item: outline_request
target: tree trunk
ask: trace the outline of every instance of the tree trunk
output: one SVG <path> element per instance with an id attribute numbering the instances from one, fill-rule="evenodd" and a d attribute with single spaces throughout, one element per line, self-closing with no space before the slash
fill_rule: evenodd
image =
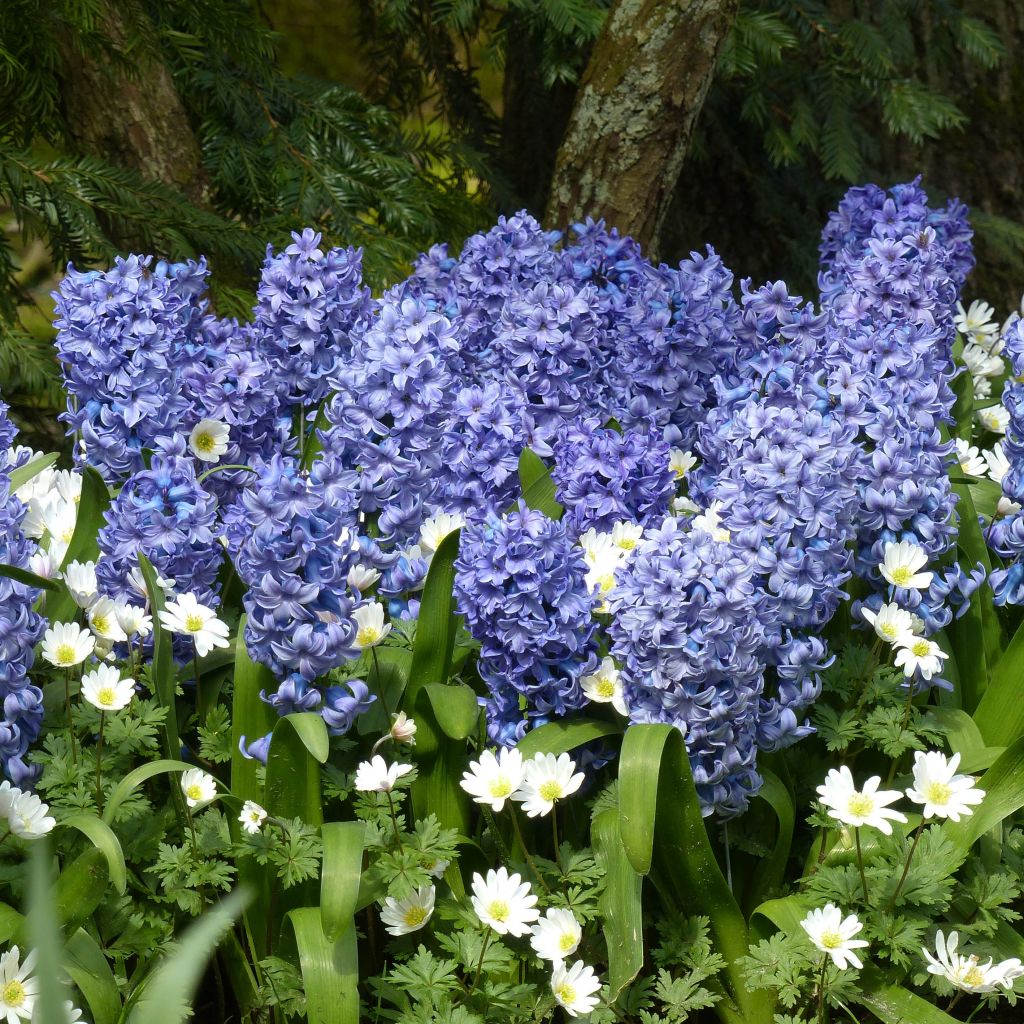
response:
<path id="1" fill-rule="evenodd" d="M 143 178 L 174 187 L 198 205 L 206 205 L 208 183 L 201 159 L 201 152 L 171 73 L 153 46 L 129 46 L 131 33 L 153 40 L 153 31 L 144 14 L 136 6 L 106 2 L 103 14 L 97 21 L 109 43 L 109 52 L 94 47 L 85 52 L 68 41 L 64 48 L 63 74 L 66 121 L 75 147 L 84 155 L 101 158 L 110 164 L 136 172 Z M 130 54 L 135 64 L 131 70 L 107 54 Z"/>
<path id="2" fill-rule="evenodd" d="M 589 215 L 600 217 L 656 254 L 661 227 L 700 111 L 712 79 L 718 54 L 737 14 L 739 0 L 616 0 L 580 83 L 566 136 L 559 151 L 545 219 L 556 228 Z"/>

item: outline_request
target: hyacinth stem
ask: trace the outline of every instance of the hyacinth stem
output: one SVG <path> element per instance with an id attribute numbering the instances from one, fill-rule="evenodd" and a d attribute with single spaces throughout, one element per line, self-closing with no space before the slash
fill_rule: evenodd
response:
<path id="1" fill-rule="evenodd" d="M 908 876 L 912 860 L 925 826 L 925 821 L 923 818 L 915 831 L 911 847 L 901 876 L 891 898 L 891 905 L 895 905 L 896 900 Z"/>
<path id="2" fill-rule="evenodd" d="M 860 836 L 860 827 L 855 828 L 855 841 L 858 866 L 861 878 L 865 905 L 868 903 L 868 885 L 864 865 Z"/>
<path id="3" fill-rule="evenodd" d="M 822 958 L 821 970 L 819 976 L 817 989 L 818 991 L 818 1016 L 819 1024 L 826 1024 L 826 1018 L 827 1008 L 825 1002 L 825 984 L 828 959 L 828 955 L 824 954 Z"/>
<path id="4" fill-rule="evenodd" d="M 549 895 L 551 891 L 533 859 L 528 849 L 523 836 L 519 822 L 515 804 L 510 802 L 509 807 L 515 835 L 524 858 L 537 880 Z M 485 814 L 490 812 L 485 810 Z"/>
<path id="5" fill-rule="evenodd" d="M 101 770 L 104 741 L 105 711 L 100 710 L 99 735 L 96 752 L 96 801 L 98 810 L 102 815 L 103 807 L 103 803 L 101 779 Z"/>

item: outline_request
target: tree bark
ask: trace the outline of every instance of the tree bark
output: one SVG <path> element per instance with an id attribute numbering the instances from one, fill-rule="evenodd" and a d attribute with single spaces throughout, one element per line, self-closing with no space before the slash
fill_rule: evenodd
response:
<path id="1" fill-rule="evenodd" d="M 109 44 L 109 49 L 93 48 L 86 52 L 66 41 L 62 71 L 64 81 L 63 100 L 68 128 L 76 148 L 81 154 L 101 158 L 113 165 L 137 172 L 142 178 L 174 187 L 198 205 L 207 205 L 208 181 L 201 161 L 201 151 L 170 70 L 154 47 L 130 47 L 131 28 L 153 38 L 152 29 L 142 12 L 133 4 L 107 2 L 98 23 Z M 132 54 L 135 64 L 132 69 L 112 58 L 110 53 Z"/>
<path id="2" fill-rule="evenodd" d="M 717 56 L 737 14 L 739 0 L 615 0 L 580 84 L 565 138 L 558 153 L 546 218 L 550 226 L 561 227 L 590 214 L 633 236 L 653 254 L 657 252 L 660 232 L 693 132 L 693 128 L 713 77 Z"/>

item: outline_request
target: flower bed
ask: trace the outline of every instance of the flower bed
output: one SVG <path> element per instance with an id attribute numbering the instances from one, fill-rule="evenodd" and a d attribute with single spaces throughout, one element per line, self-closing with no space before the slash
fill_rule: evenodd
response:
<path id="1" fill-rule="evenodd" d="M 521 213 L 468 240 L 457 259 L 437 245 L 377 300 L 362 283 L 359 250 L 326 248 L 309 228 L 265 261 L 250 324 L 215 317 L 207 303 L 205 261 L 170 264 L 132 255 L 105 272 L 69 269 L 57 296 L 57 345 L 67 392 L 74 467 L 20 447 L 0 406 L 0 662 L 5 898 L 0 1016 L 59 1024 L 81 1012 L 96 1023 L 181 1021 L 185 999 L 204 1021 L 415 1022 L 535 1021 L 564 1014 L 606 1021 L 796 1024 L 833 1019 L 946 1022 L 1016 998 L 1024 941 L 1015 930 L 1024 866 L 1024 717 L 1020 709 L 1024 528 L 1024 321 L 958 302 L 973 261 L 967 210 L 956 201 L 934 209 L 916 184 L 852 189 L 823 229 L 818 300 L 791 295 L 783 281 L 738 285 L 711 248 L 673 267 L 652 265 L 632 241 L 589 221 L 562 239 Z"/>

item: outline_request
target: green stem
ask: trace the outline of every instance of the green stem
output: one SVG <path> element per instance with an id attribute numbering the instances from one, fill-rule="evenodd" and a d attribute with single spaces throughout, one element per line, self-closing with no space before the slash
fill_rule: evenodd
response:
<path id="1" fill-rule="evenodd" d="M 925 826 L 925 821 L 923 818 L 919 825 L 915 831 L 911 847 L 900 878 L 891 898 L 891 906 L 895 906 L 895 902 L 908 876 L 913 856 L 918 844 Z"/>
<path id="2" fill-rule="evenodd" d="M 826 1017 L 827 1009 L 825 1001 L 825 984 L 828 958 L 828 954 L 823 954 L 822 963 L 818 983 L 818 1016 L 819 1024 L 826 1024 Z"/>
<path id="3" fill-rule="evenodd" d="M 200 669 L 198 651 L 194 643 L 194 654 L 193 658 L 196 694 L 196 710 L 197 722 L 202 725 L 201 696 Z"/>
<path id="4" fill-rule="evenodd" d="M 860 836 L 860 829 L 858 826 L 855 830 L 855 841 L 858 866 L 862 883 L 865 907 L 868 903 L 868 887 L 864 865 Z"/>
<path id="5" fill-rule="evenodd" d="M 246 471 L 255 474 L 258 472 L 254 468 L 246 465 L 232 464 L 225 464 L 223 465 L 218 465 L 202 473 L 197 479 L 197 483 L 201 484 L 210 476 L 219 472 L 232 471 Z"/>
<path id="6" fill-rule="evenodd" d="M 403 847 L 398 821 L 393 799 L 390 791 L 385 791 L 388 803 L 396 841 L 399 848 Z"/>
<path id="7" fill-rule="evenodd" d="M 509 807 L 515 835 L 524 858 L 537 880 L 550 896 L 550 889 L 529 852 L 521 830 L 516 809 L 514 803 L 510 802 Z"/>
<path id="8" fill-rule="evenodd" d="M 390 732 L 391 724 L 391 717 L 389 708 L 385 699 L 378 658 L 377 654 L 376 645 L 371 648 L 371 656 L 374 668 L 377 692 L 379 698 L 386 717 L 386 727 Z"/>
<path id="9" fill-rule="evenodd" d="M 102 814 L 103 810 L 103 803 L 101 777 L 101 769 L 104 738 L 105 712 L 101 710 L 100 714 L 99 735 L 96 754 L 96 802 L 99 813 Z"/>
<path id="10" fill-rule="evenodd" d="M 471 993 L 475 988 L 479 980 L 481 974 L 484 957 L 490 941 L 492 933 L 489 928 L 483 942 L 479 959 L 477 963 L 473 980 L 469 987 L 468 993 Z"/>
<path id="11" fill-rule="evenodd" d="M 561 862 L 559 844 L 559 837 L 557 825 L 557 817 L 556 808 L 557 804 L 552 806 L 551 815 L 552 836 L 554 847 L 554 854 L 556 863 L 558 864 L 559 872 L 564 874 Z"/>
<path id="12" fill-rule="evenodd" d="M 74 765 L 77 767 L 78 762 L 76 738 L 72 718 L 71 698 L 70 693 L 71 669 L 67 668 L 65 675 L 65 709 L 68 727 L 73 760 Z"/>

